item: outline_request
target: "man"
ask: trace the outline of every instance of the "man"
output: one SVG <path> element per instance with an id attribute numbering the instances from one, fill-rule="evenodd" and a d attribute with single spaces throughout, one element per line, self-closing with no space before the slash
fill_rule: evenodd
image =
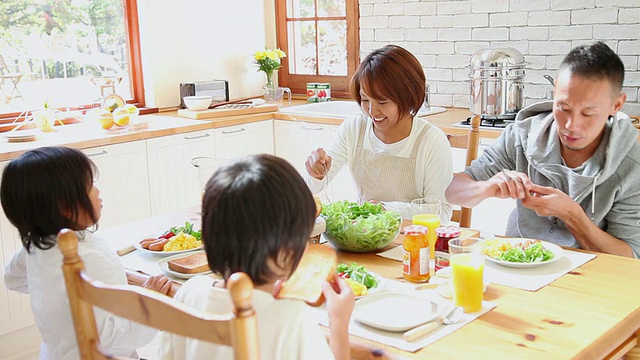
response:
<path id="1" fill-rule="evenodd" d="M 621 90 L 624 77 L 624 67 L 619 57 L 603 42 L 575 48 L 565 58 L 560 66 L 555 84 L 554 100 L 529 106 L 518 113 L 515 123 L 507 127 L 498 139 L 475 161 L 463 173 L 456 175 L 446 191 L 447 200 L 451 203 L 471 207 L 490 197 L 517 199 L 517 204 L 508 221 L 506 235 L 542 239 L 561 245 L 638 258 L 640 254 L 640 177 L 640 145 L 637 141 L 638 133 L 628 120 L 615 117 L 627 98 Z"/>

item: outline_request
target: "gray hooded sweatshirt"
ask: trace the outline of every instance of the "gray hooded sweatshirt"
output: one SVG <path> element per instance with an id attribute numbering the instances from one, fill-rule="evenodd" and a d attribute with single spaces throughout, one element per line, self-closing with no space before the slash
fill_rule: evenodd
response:
<path id="1" fill-rule="evenodd" d="M 527 174 L 533 183 L 561 190 L 575 200 L 598 227 L 609 234 L 628 243 L 632 249 L 635 258 L 640 258 L 640 145 L 637 140 L 638 132 L 628 119 L 611 117 L 606 124 L 603 140 L 592 157 L 577 168 L 570 168 L 565 165 L 561 155 L 561 146 L 552 112 L 553 102 L 543 102 L 527 107 L 519 112 L 515 122 L 507 127 L 496 141 L 464 171 L 474 179 L 482 181 L 487 180 L 504 169 L 513 170 Z M 535 211 L 525 208 L 519 199 L 516 207 L 510 215 L 505 235 L 532 238 L 549 241 L 562 246 L 579 247 L 575 239 L 560 218 L 538 216 Z"/>

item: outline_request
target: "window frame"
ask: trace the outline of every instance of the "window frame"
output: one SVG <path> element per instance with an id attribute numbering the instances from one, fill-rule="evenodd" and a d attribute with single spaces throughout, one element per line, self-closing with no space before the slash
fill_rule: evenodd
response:
<path id="1" fill-rule="evenodd" d="M 350 98 L 349 89 L 349 81 L 355 72 L 359 64 L 359 50 L 360 46 L 359 35 L 359 6 L 358 1 L 352 0 L 345 0 L 346 9 L 347 31 L 346 37 L 347 41 L 347 76 L 311 75 L 289 74 L 289 68 L 288 57 L 282 58 L 282 66 L 278 71 L 278 80 L 280 85 L 289 87 L 293 93 L 300 94 L 306 94 L 306 83 L 311 82 L 322 82 L 331 83 L 332 97 L 339 97 Z M 287 11 L 286 4 L 288 0 L 275 0 L 276 28 L 277 47 L 288 53 Z M 317 9 L 317 0 L 314 0 L 316 5 Z"/>
<path id="2" fill-rule="evenodd" d="M 142 61 L 140 41 L 140 30 L 139 26 L 137 0 L 122 0 L 125 29 L 127 36 L 127 43 L 130 81 L 131 99 L 125 99 L 127 103 L 135 104 L 139 108 L 141 108 L 141 113 L 150 113 L 157 112 L 157 108 L 146 108 L 142 66 Z M 10 113 L 0 113 L 0 125 L 10 123 L 17 119 L 23 112 L 12 112 Z M 78 104 L 69 108 L 69 110 L 84 110 L 92 108 L 92 104 Z M 66 108 L 58 110 L 67 110 L 66 106 Z"/>

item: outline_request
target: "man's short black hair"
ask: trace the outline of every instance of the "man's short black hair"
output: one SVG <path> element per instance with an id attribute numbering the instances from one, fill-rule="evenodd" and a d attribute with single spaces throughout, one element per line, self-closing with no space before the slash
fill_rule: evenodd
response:
<path id="1" fill-rule="evenodd" d="M 609 81 L 617 96 L 621 90 L 624 79 L 624 66 L 621 60 L 617 54 L 603 42 L 597 42 L 590 45 L 581 45 L 571 50 L 561 63 L 560 70 L 569 69 L 573 75 L 577 75 L 586 78 L 601 80 L 605 79 Z"/>
<path id="2" fill-rule="evenodd" d="M 202 205 L 202 237 L 211 270 L 227 279 L 232 273 L 240 271 L 247 273 L 256 285 L 264 285 L 275 276 L 268 264 L 269 259 L 276 260 L 279 254 L 287 254 L 293 266 L 291 273 L 295 270 L 306 247 L 315 221 L 316 206 L 312 194 L 304 181 L 294 167 L 281 158 L 263 154 L 242 158 L 218 169 L 207 182 Z"/>
<path id="3" fill-rule="evenodd" d="M 98 221 L 89 194 L 97 169 L 94 163 L 81 151 L 65 147 L 41 147 L 27 152 L 10 162 L 4 169 L 0 189 L 0 198 L 4 212 L 11 223 L 18 229 L 23 246 L 29 251 L 32 245 L 44 251 L 56 245 L 55 235 L 63 228 L 82 230 L 78 224 L 78 216 L 84 211 L 94 222 Z"/>

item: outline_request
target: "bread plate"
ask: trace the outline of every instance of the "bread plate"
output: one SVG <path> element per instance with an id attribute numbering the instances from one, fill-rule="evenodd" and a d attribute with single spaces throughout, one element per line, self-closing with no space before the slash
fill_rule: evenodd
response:
<path id="1" fill-rule="evenodd" d="M 383 292 L 369 295 L 356 302 L 352 317 L 357 321 L 366 325 L 383 330 L 395 332 L 400 332 L 408 330 L 433 320 L 438 314 L 438 308 L 436 304 L 430 300 L 400 293 Z"/>
<path id="2" fill-rule="evenodd" d="M 526 263 L 506 261 L 497 259 L 487 255 L 485 255 L 486 260 L 497 264 L 502 266 L 516 268 L 528 268 L 540 266 L 552 263 L 560 259 L 564 256 L 562 248 L 555 244 L 545 241 L 537 240 L 542 243 L 543 247 L 552 252 L 554 256 L 550 259 L 546 261 L 538 262 L 532 262 Z M 535 240 L 523 238 L 502 238 L 498 240 L 507 241 L 513 243 L 529 240 L 535 241 Z"/>
<path id="3" fill-rule="evenodd" d="M 175 251 L 155 251 L 143 248 L 139 243 L 134 243 L 133 246 L 138 250 L 148 253 L 160 256 L 167 256 L 181 254 L 198 250 L 201 250 L 203 247 L 203 245 L 200 246 L 195 248 L 183 250 Z"/>
<path id="4" fill-rule="evenodd" d="M 188 279 L 194 276 L 199 275 L 205 275 L 213 272 L 210 270 L 198 273 L 193 273 L 187 274 L 174 271 L 169 269 L 168 264 L 169 261 L 179 259 L 185 257 L 193 255 L 191 254 L 180 254 L 166 257 L 158 261 L 158 265 L 161 270 L 166 274 L 175 277 L 183 279 Z"/>

